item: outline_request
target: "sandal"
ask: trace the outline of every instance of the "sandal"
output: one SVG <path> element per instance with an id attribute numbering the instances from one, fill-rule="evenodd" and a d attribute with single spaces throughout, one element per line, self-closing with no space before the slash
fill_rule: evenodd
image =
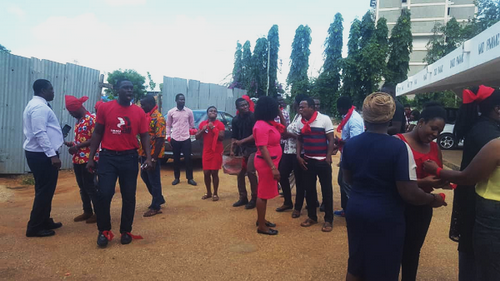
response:
<path id="1" fill-rule="evenodd" d="M 323 224 L 322 231 L 325 232 L 330 232 L 333 230 L 333 226 L 332 223 L 328 222 L 326 222 Z"/>
<path id="2" fill-rule="evenodd" d="M 207 199 L 212 198 L 212 195 L 204 194 L 201 199 L 203 200 Z"/>
<path id="3" fill-rule="evenodd" d="M 303 222 L 302 221 L 301 226 L 304 227 L 309 227 L 313 225 L 318 223 L 318 222 L 309 218 L 308 218 Z"/>
<path id="4" fill-rule="evenodd" d="M 213 196 L 213 201 L 218 201 L 219 200 L 219 196 L 215 194 Z"/>

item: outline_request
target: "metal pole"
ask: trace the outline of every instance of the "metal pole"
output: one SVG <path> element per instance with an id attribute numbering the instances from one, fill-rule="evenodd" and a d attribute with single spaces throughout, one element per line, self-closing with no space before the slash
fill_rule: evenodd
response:
<path id="1" fill-rule="evenodd" d="M 268 96 L 269 87 L 270 81 L 269 73 L 270 57 L 270 41 L 268 41 L 268 54 L 267 71 L 267 83 L 266 96 Z"/>

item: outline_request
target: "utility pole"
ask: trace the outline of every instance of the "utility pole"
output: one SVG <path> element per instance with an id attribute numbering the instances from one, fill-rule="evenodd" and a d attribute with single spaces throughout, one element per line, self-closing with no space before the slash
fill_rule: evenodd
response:
<path id="1" fill-rule="evenodd" d="M 266 96 L 268 96 L 268 94 L 270 83 L 269 71 L 270 59 L 270 42 L 268 39 L 268 54 L 267 71 L 267 83 Z"/>

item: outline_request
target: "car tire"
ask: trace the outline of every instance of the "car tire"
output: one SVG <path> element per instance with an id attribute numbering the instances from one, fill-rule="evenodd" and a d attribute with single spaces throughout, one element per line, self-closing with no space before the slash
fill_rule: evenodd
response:
<path id="1" fill-rule="evenodd" d="M 442 150 L 448 150 L 453 149 L 456 147 L 457 143 L 456 139 L 454 135 L 450 133 L 445 133 L 443 134 L 442 134 L 438 137 L 437 142 L 439 146 Z"/>

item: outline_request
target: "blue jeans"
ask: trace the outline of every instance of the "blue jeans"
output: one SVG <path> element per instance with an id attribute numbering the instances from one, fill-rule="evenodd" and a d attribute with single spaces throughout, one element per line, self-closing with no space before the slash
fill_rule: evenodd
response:
<path id="1" fill-rule="evenodd" d="M 137 151 L 130 151 L 113 153 L 103 150 L 100 154 L 98 172 L 98 187 L 96 211 L 97 219 L 97 223 L 99 231 L 107 231 L 111 230 L 110 204 L 115 192 L 115 187 L 117 179 L 119 180 L 120 190 L 122 197 L 122 205 L 120 233 L 131 232 L 134 217 L 136 200 L 137 177 L 139 168 Z"/>
<path id="2" fill-rule="evenodd" d="M 155 210 L 160 210 L 161 205 L 165 203 L 165 200 L 162 194 L 161 177 L 160 170 L 161 172 L 160 163 L 156 161 L 155 170 L 141 170 L 141 177 L 147 187 L 149 192 L 152 196 L 152 202 L 149 208 Z M 141 165 L 146 161 L 146 157 L 141 157 Z"/>
<path id="3" fill-rule="evenodd" d="M 500 201 L 490 200 L 484 198 L 476 194 L 476 216 L 473 234 L 473 243 L 475 255 L 476 267 L 476 280 L 487 281 L 500 280 Z"/>

